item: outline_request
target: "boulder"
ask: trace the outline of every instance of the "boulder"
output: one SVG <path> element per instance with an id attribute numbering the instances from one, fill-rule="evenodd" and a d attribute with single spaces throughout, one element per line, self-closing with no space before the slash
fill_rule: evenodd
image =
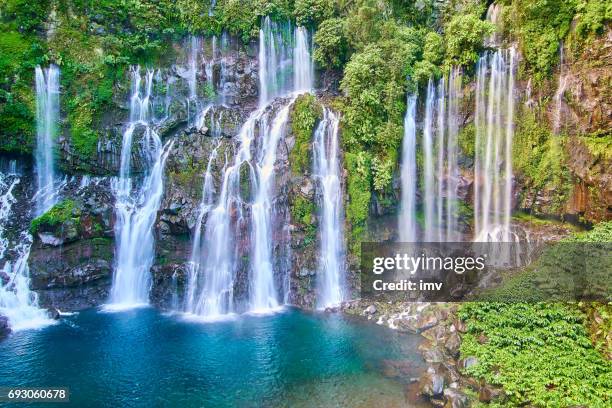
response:
<path id="1" fill-rule="evenodd" d="M 422 375 L 419 381 L 419 389 L 421 394 L 428 397 L 433 398 L 442 396 L 444 390 L 445 380 L 443 376 L 437 373 L 433 367 L 430 367 L 427 372 Z"/>
<path id="2" fill-rule="evenodd" d="M 8 323 L 8 318 L 4 316 L 0 316 L 0 340 L 1 340 L 7 336 L 11 331 L 11 330 Z"/>
<path id="3" fill-rule="evenodd" d="M 376 313 L 377 311 L 377 310 L 376 306 L 372 304 L 373 305 L 369 305 L 364 311 L 365 314 L 369 314 L 371 315 Z"/>
<path id="4" fill-rule="evenodd" d="M 469 399 L 467 396 L 456 389 L 450 388 L 444 389 L 444 395 L 446 399 L 446 403 L 445 408 L 465 408 L 469 407 Z"/>

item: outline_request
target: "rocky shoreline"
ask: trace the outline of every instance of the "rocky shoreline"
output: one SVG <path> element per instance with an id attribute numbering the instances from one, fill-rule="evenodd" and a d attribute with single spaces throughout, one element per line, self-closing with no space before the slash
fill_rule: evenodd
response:
<path id="1" fill-rule="evenodd" d="M 408 384 L 406 388 L 407 402 L 415 405 L 425 403 L 435 407 L 462 408 L 471 406 L 474 401 L 503 403 L 505 399 L 504 390 L 464 375 L 461 370 L 478 363 L 474 356 L 461 356 L 460 351 L 462 335 L 467 331 L 466 324 L 456 315 L 460 304 L 456 303 L 427 303 L 405 302 L 387 303 L 356 300 L 344 303 L 338 308 L 330 309 L 326 311 L 360 316 L 375 324 L 384 326 L 400 332 L 422 336 L 422 341 L 418 348 L 428 368 L 418 377 L 410 377 L 411 371 L 403 369 L 402 361 L 392 362 L 385 370 L 386 375 L 399 378 Z M 479 341 L 488 342 L 486 336 L 482 335 Z"/>

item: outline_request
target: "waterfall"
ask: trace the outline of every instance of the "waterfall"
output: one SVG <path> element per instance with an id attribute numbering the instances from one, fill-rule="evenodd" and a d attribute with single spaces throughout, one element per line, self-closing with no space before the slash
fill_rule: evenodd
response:
<path id="1" fill-rule="evenodd" d="M 294 77 L 294 90 L 299 91 L 310 91 L 313 87 L 314 69 L 314 65 L 310 49 L 308 31 L 303 27 L 296 27 L 295 32 L 295 45 L 293 53 Z"/>
<path id="2" fill-rule="evenodd" d="M 15 331 L 41 327 L 52 323 L 44 310 L 39 308 L 37 294 L 29 289 L 29 272 L 28 261 L 32 239 L 31 235 L 26 231 L 21 233 L 18 244 L 11 249 L 9 239 L 3 235 L 11 217 L 12 207 L 17 201 L 13 194 L 13 190 L 20 181 L 18 177 L 7 175 L 0 173 L 0 233 L 0 261 L 4 260 L 4 265 L 0 271 L 0 314 L 8 318 L 11 329 Z M 7 249 L 11 252 L 13 260 L 5 260 Z"/>
<path id="3" fill-rule="evenodd" d="M 507 242 L 511 239 L 510 220 L 512 208 L 512 148 L 514 112 L 514 95 L 515 89 L 514 71 L 516 64 L 516 51 L 512 49 L 485 53 L 480 59 L 477 66 L 476 104 L 475 127 L 476 125 L 474 208 L 475 241 L 498 241 Z"/>
<path id="4" fill-rule="evenodd" d="M 313 88 L 314 76 L 314 65 L 312 57 L 310 36 L 308 30 L 303 27 L 292 27 L 290 23 L 281 24 L 271 21 L 270 17 L 265 17 L 259 33 L 259 52 L 258 56 L 259 68 L 259 106 L 263 107 L 275 97 L 286 95 L 292 91 L 308 91 Z"/>
<path id="5" fill-rule="evenodd" d="M 116 247 L 116 265 L 110 299 L 110 308 L 127 308 L 148 303 L 148 295 L 151 283 L 150 271 L 154 258 L 154 244 L 153 227 L 163 193 L 163 170 L 167 156 L 172 146 L 172 141 L 163 146 L 160 138 L 151 125 L 151 104 L 153 85 L 153 70 L 148 70 L 143 82 L 138 66 L 131 70 L 132 83 L 130 103 L 130 119 L 123 136 L 119 179 L 112 183 L 116 199 L 115 209 L 116 217 L 115 229 Z M 148 166 L 140 188 L 132 188 L 131 163 L 133 136 L 136 129 L 143 129 L 142 149 Z"/>
<path id="6" fill-rule="evenodd" d="M 189 43 L 189 50 L 187 58 L 187 65 L 186 76 L 188 91 L 188 96 L 186 100 L 187 106 L 187 119 L 190 125 L 193 123 L 192 118 L 197 110 L 198 108 L 198 101 L 197 84 L 198 68 L 200 64 L 200 53 L 202 46 L 202 41 L 200 37 L 195 36 L 191 36 Z"/>
<path id="7" fill-rule="evenodd" d="M 457 196 L 460 177 L 458 161 L 458 132 L 460 127 L 459 114 L 459 107 L 461 83 L 461 72 L 454 68 L 448 77 L 442 77 L 436 86 L 433 79 L 429 80 L 427 88 L 421 145 L 423 156 L 423 174 L 422 183 L 423 197 L 422 204 L 424 215 L 424 228 L 422 237 L 424 242 L 451 242 L 460 240 L 461 236 L 458 231 L 458 200 Z M 409 198 L 402 195 L 402 206 L 406 204 L 413 206 Z M 404 167 L 402 167 L 402 186 L 404 191 L 406 185 L 404 181 Z M 417 179 L 411 171 L 406 177 Z M 404 156 L 406 153 L 406 135 L 404 141 Z M 405 125 L 405 131 L 410 128 Z M 401 225 L 407 225 L 403 221 Z"/>
<path id="8" fill-rule="evenodd" d="M 343 222 L 343 199 L 341 181 L 341 169 L 339 159 L 339 117 L 329 109 L 325 108 L 324 115 L 315 132 L 313 146 L 314 158 L 313 175 L 318 184 L 321 194 L 320 202 L 321 214 L 321 247 L 318 276 L 319 293 L 318 304 L 320 308 L 338 305 L 344 298 L 344 284 L 345 262 Z"/>
<path id="9" fill-rule="evenodd" d="M 288 285 L 277 286 L 277 277 L 286 267 L 274 265 L 273 233 L 277 215 L 274 202 L 276 175 L 274 170 L 279 142 L 284 135 L 289 116 L 289 110 L 299 93 L 313 88 L 313 67 L 307 30 L 297 27 L 292 37 L 290 24 L 278 24 L 265 17 L 262 23 L 259 39 L 259 108 L 250 115 L 239 131 L 236 151 L 232 162 L 225 165 L 222 170 L 221 185 L 215 188 L 211 171 L 217 158 L 217 149 L 211 153 L 204 178 L 202 200 L 194 232 L 187 287 L 185 293 L 184 312 L 214 320 L 246 309 L 255 313 L 271 311 L 279 307 L 282 299 L 287 299 Z M 248 299 L 244 305 L 237 301 L 234 291 L 236 273 L 244 264 L 242 243 L 245 226 L 250 226 L 250 243 Z M 208 107 L 198 118 L 199 127 L 204 126 L 206 115 L 210 112 L 213 136 L 217 136 L 214 108 Z M 246 198 L 241 178 L 248 176 L 251 183 L 250 197 Z M 275 97 L 290 96 L 276 111 L 272 103 Z M 222 55 L 227 46 L 228 39 L 225 33 L 221 40 Z M 212 58 L 217 58 L 216 45 Z"/>
<path id="10" fill-rule="evenodd" d="M 274 206 L 273 199 L 275 176 L 274 168 L 279 140 L 284 134 L 289 115 L 289 109 L 295 101 L 295 97 L 279 109 L 270 127 L 265 121 L 260 129 L 262 141 L 258 159 L 254 166 L 256 175 L 254 190 L 255 199 L 251 207 L 253 225 L 251 237 L 252 249 L 252 275 L 250 291 L 250 303 L 251 311 L 256 312 L 277 308 L 279 304 L 277 292 L 274 282 L 274 272 L 272 252 L 272 224 L 274 220 Z"/>
<path id="11" fill-rule="evenodd" d="M 45 212 L 55 204 L 57 197 L 54 190 L 55 172 L 54 148 L 58 134 L 59 112 L 59 68 L 52 64 L 44 70 L 39 65 L 35 69 L 36 97 L 36 111 L 37 139 L 35 153 L 35 158 L 37 178 L 36 209 L 35 215 L 39 215 Z"/>
<path id="12" fill-rule="evenodd" d="M 454 242 L 460 240 L 460 235 L 458 232 L 458 203 L 457 192 L 459 183 L 458 152 L 458 131 L 460 126 L 459 119 L 459 104 L 461 85 L 461 74 L 458 68 L 453 68 L 449 77 L 448 88 L 447 123 L 446 150 L 446 163 L 447 167 L 446 182 L 446 232 L 445 237 L 447 242 Z"/>
<path id="13" fill-rule="evenodd" d="M 428 82 L 425 110 L 425 115 L 423 125 L 422 149 L 423 151 L 423 185 L 424 195 L 423 199 L 424 219 L 424 242 L 435 242 L 437 237 L 436 234 L 436 220 L 434 219 L 436 207 L 435 196 L 434 162 L 433 151 L 433 133 L 434 129 L 433 114 L 435 99 L 435 88 L 431 77 Z"/>
<path id="14" fill-rule="evenodd" d="M 401 206 L 398 227 L 400 242 L 416 242 L 416 192 L 417 178 L 416 169 L 416 96 L 410 94 L 407 99 L 407 108 L 404 120 L 404 132 L 402 154 L 401 179 Z"/>
<path id="15" fill-rule="evenodd" d="M 564 94 L 567 87 L 567 75 L 565 67 L 564 46 L 562 41 L 559 50 L 559 57 L 560 61 L 559 66 L 559 76 L 557 89 L 553 98 L 554 102 L 553 123 L 553 132 L 558 135 L 561 129 L 562 115 L 562 106 Z"/>

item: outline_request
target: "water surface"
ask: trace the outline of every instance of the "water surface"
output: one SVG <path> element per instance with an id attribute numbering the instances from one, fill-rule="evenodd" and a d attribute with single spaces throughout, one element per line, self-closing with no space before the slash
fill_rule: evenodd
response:
<path id="1" fill-rule="evenodd" d="M 416 350 L 418 337 L 405 335 L 377 326 L 342 316 L 318 313 L 310 314 L 295 310 L 264 316 L 240 316 L 233 320 L 211 323 L 187 321 L 179 316 L 166 316 L 150 308 L 119 313 L 103 313 L 91 310 L 66 318 L 59 324 L 41 330 L 16 332 L 0 344 L 0 386 L 66 386 L 70 388 L 71 403 L 56 406 L 105 407 L 164 407 L 169 406 L 192 407 L 388 407 L 405 406 L 404 394 L 405 386 L 400 380 L 385 377 L 383 373 L 387 360 L 411 360 L 416 376 L 423 365 Z M 55 404 L 44 403 L 39 405 L 49 407 Z"/>

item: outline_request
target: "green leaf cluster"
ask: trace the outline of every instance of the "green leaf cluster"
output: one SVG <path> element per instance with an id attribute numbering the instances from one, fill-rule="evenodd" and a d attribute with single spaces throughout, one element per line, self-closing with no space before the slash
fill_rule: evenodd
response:
<path id="1" fill-rule="evenodd" d="M 295 138 L 295 144 L 290 154 L 289 159 L 292 170 L 294 174 L 298 175 L 308 171 L 311 160 L 311 146 L 313 133 L 317 124 L 321 119 L 323 115 L 323 108 L 312 94 L 304 94 L 299 96 L 296 100 L 291 113 L 292 132 Z"/>
<path id="2" fill-rule="evenodd" d="M 462 337 L 461 358 L 472 356 L 477 358 L 478 363 L 463 370 L 467 375 L 482 379 L 491 384 L 502 386 L 507 396 L 507 404 L 514 406 L 532 405 L 537 407 L 552 406 L 578 406 L 601 407 L 609 406 L 612 397 L 609 392 L 612 387 L 612 362 L 605 359 L 593 346 L 585 326 L 586 315 L 573 305 L 553 303 L 469 303 L 462 306 L 459 313 L 461 319 L 466 321 L 468 332 Z"/>

